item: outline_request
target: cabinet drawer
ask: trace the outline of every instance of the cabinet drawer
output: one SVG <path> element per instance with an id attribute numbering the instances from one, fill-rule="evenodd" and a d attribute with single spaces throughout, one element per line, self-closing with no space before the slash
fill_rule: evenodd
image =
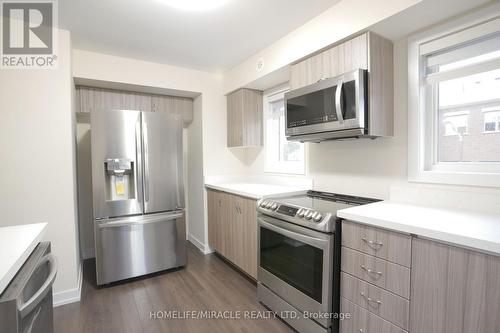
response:
<path id="1" fill-rule="evenodd" d="M 403 298 L 361 280 L 346 273 L 342 272 L 341 277 L 341 296 L 369 311 L 398 326 L 408 331 L 409 319 L 409 301 Z"/>
<path id="2" fill-rule="evenodd" d="M 398 327 L 368 311 L 354 304 L 341 296 L 341 312 L 345 314 L 349 313 L 351 318 L 346 318 L 340 321 L 340 333 L 405 333 L 407 332 Z"/>
<path id="3" fill-rule="evenodd" d="M 406 267 L 353 250 L 346 247 L 342 247 L 341 252 L 341 267 L 342 271 L 346 272 L 365 281 L 369 282 L 405 298 L 409 299 L 410 289 L 410 269 Z"/>
<path id="4" fill-rule="evenodd" d="M 374 256 L 378 258 L 384 259 L 407 267 L 411 267 L 411 236 L 371 227 L 347 221 L 343 221 L 342 228 L 342 245 Z"/>

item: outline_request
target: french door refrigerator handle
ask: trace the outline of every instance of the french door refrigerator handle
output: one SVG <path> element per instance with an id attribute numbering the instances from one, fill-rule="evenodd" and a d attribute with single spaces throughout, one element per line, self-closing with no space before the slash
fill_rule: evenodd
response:
<path id="1" fill-rule="evenodd" d="M 19 306 L 19 311 L 21 318 L 26 317 L 46 296 L 52 286 L 56 276 L 57 272 L 57 260 L 53 254 L 48 254 L 42 258 L 38 266 L 40 266 L 48 262 L 50 266 L 50 270 L 49 274 L 47 278 L 43 284 L 35 294 L 27 301 L 23 303 Z"/>
<path id="2" fill-rule="evenodd" d="M 147 124 L 143 119 L 142 123 L 143 137 L 143 152 L 144 168 L 143 172 L 144 176 L 144 187 L 143 185 L 144 190 L 145 212 L 147 209 L 147 205 L 149 201 L 149 158 L 148 135 L 148 128 Z"/>
<path id="3" fill-rule="evenodd" d="M 134 180 L 135 190 L 137 196 L 137 200 L 141 203 L 143 202 L 143 193 L 142 188 L 143 180 L 142 149 L 141 125 L 140 118 L 136 123 L 135 132 L 136 156 L 135 169 L 136 167 Z M 142 207 L 143 212 L 145 207 Z"/>

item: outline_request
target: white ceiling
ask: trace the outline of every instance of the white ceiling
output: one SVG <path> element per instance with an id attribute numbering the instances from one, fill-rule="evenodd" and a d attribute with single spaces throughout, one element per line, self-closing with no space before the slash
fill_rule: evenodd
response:
<path id="1" fill-rule="evenodd" d="M 210 71 L 219 71 L 231 68 L 319 14 L 339 0 L 232 0 L 222 7 L 204 12 L 191 12 L 174 9 L 157 0 L 64 0 L 59 2 L 60 27 L 71 31 L 73 47 L 87 50 Z"/>

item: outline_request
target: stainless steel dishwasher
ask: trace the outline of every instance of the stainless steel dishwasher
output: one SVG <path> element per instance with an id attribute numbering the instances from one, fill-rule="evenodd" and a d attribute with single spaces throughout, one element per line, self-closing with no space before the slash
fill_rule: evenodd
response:
<path id="1" fill-rule="evenodd" d="M 56 276 L 57 270 L 57 265 L 55 257 L 50 252 L 50 242 L 42 242 L 36 247 L 5 290 L 0 296 L 0 333 L 53 333 L 53 311 L 52 286 Z"/>

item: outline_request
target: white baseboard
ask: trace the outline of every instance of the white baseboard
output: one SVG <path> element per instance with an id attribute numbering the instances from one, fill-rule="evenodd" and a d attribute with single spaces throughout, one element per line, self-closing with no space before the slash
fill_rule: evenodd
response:
<path id="1" fill-rule="evenodd" d="M 188 234 L 188 241 L 189 241 L 194 245 L 204 254 L 208 254 L 212 252 L 213 252 L 209 247 L 199 240 L 194 236 L 192 234 Z"/>
<path id="2" fill-rule="evenodd" d="M 95 256 L 95 251 L 94 247 L 90 247 L 92 248 L 88 248 L 82 249 L 82 259 L 87 259 L 94 258 Z"/>
<path id="3" fill-rule="evenodd" d="M 83 277 L 83 267 L 81 262 L 79 267 L 77 287 L 73 289 L 66 290 L 58 292 L 53 294 L 53 306 L 55 307 L 75 302 L 79 302 L 81 300 L 81 296 Z"/>

